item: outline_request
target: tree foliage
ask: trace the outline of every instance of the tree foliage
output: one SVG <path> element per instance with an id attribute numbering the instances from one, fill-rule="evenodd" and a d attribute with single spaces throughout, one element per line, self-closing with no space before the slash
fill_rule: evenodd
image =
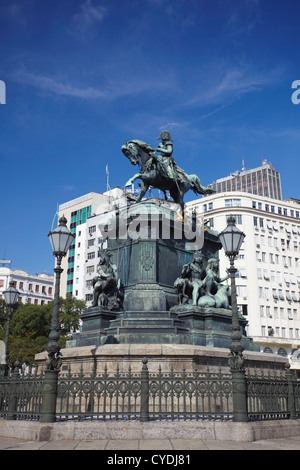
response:
<path id="1" fill-rule="evenodd" d="M 25 304 L 20 303 L 15 307 L 10 324 L 9 347 L 9 361 L 13 364 L 17 359 L 20 363 L 33 364 L 35 354 L 46 350 L 49 340 L 50 328 L 53 309 L 53 301 L 48 304 L 43 305 Z M 79 325 L 79 315 L 86 307 L 85 302 L 74 298 L 68 294 L 66 299 L 60 298 L 59 318 L 60 326 L 60 338 L 59 342 L 61 347 L 65 346 L 66 341 L 70 336 L 71 332 L 78 329 Z M 7 324 L 7 307 L 4 301 L 0 299 L 0 339 L 4 342 Z"/>

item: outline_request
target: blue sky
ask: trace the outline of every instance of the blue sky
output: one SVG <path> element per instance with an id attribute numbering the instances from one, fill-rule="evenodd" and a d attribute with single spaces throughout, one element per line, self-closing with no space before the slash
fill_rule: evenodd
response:
<path id="1" fill-rule="evenodd" d="M 299 189 L 300 106 L 292 103 L 292 81 L 300 80 L 299 27 L 300 3 L 290 0 L 61 0 L 0 0 L 0 79 L 6 83 L 6 105 L 0 105 L 0 151 L 1 171 L 0 256 L 13 260 L 13 268 L 23 268 L 31 273 L 52 272 L 54 261 L 47 235 L 51 227 L 57 205 L 92 191 L 101 192 L 106 190 L 105 166 L 109 166 L 110 186 L 123 185 L 136 171 L 119 150 L 126 140 L 138 138 L 154 146 L 161 129 L 170 130 L 174 145 L 174 160 L 189 173 L 197 173 L 204 185 L 242 168 L 242 158 L 247 169 L 259 166 L 265 157 L 282 176 L 283 197 L 300 198 Z M 185 200 L 194 198 L 193 192 Z"/>

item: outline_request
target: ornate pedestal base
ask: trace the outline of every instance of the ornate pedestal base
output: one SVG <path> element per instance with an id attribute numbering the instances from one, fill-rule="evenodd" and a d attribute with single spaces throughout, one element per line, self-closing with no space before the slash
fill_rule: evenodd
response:
<path id="1" fill-rule="evenodd" d="M 117 316 L 118 312 L 111 311 L 102 307 L 90 307 L 83 312 L 80 317 L 82 321 L 82 328 L 81 332 L 73 335 L 73 339 L 67 342 L 67 347 L 77 347 L 93 345 L 100 345 L 102 336 L 107 334 L 106 333 L 105 329 L 109 327 L 110 321 L 114 320 Z M 117 342 L 112 340 L 109 342 Z"/>
<path id="2" fill-rule="evenodd" d="M 199 307 L 187 304 L 185 304 L 171 308 L 170 312 L 176 312 L 179 320 L 184 320 L 185 327 L 189 329 L 190 344 L 202 346 L 222 348 L 229 348 L 232 342 L 231 336 L 232 330 L 231 310 L 220 308 L 207 308 Z M 240 316 L 240 323 L 242 334 L 242 343 L 245 349 L 249 351 L 259 351 L 259 347 L 253 344 L 253 340 L 245 336 L 245 327 L 248 321 L 242 316 Z"/>

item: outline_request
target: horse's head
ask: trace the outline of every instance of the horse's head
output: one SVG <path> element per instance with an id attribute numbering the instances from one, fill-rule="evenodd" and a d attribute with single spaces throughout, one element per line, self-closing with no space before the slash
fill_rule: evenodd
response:
<path id="1" fill-rule="evenodd" d="M 136 165 L 139 163 L 138 151 L 137 147 L 134 143 L 130 142 L 125 142 L 125 145 L 122 146 L 121 149 L 125 156 L 130 160 L 131 164 Z"/>

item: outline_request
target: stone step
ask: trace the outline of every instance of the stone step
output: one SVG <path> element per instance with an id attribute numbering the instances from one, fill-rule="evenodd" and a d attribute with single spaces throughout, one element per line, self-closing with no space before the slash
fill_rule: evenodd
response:
<path id="1" fill-rule="evenodd" d="M 110 327 L 128 327 L 133 326 L 131 327 L 138 326 L 136 327 L 145 326 L 156 326 L 159 328 L 163 326 L 172 326 L 185 327 L 185 323 L 183 320 L 175 319 L 156 318 L 150 317 L 144 317 L 140 316 L 139 318 L 123 318 L 117 319 L 110 321 Z"/>
<path id="2" fill-rule="evenodd" d="M 149 334 L 147 333 L 157 334 L 158 336 L 166 334 L 175 334 L 173 335 L 188 334 L 189 330 L 185 328 L 181 328 L 170 326 L 147 326 L 143 326 L 129 327 L 123 327 L 117 326 L 108 328 L 105 330 L 108 335 L 114 335 L 129 334 L 129 333 L 138 335 L 143 334 Z"/>
<path id="3" fill-rule="evenodd" d="M 153 333 L 145 332 L 145 334 L 141 333 L 140 335 L 129 333 L 117 335 L 113 336 L 117 342 L 121 344 L 153 344 L 193 344 L 190 335 L 186 334 L 165 334 L 161 333 L 160 335 Z"/>
<path id="4" fill-rule="evenodd" d="M 149 316 L 157 318 L 177 318 L 178 316 L 177 312 L 163 311 L 159 310 L 155 311 L 150 310 L 145 312 L 146 311 L 140 312 L 142 311 L 127 311 L 118 316 L 117 318 L 134 318 L 138 318 L 141 316 L 146 317 L 144 316 Z"/>

